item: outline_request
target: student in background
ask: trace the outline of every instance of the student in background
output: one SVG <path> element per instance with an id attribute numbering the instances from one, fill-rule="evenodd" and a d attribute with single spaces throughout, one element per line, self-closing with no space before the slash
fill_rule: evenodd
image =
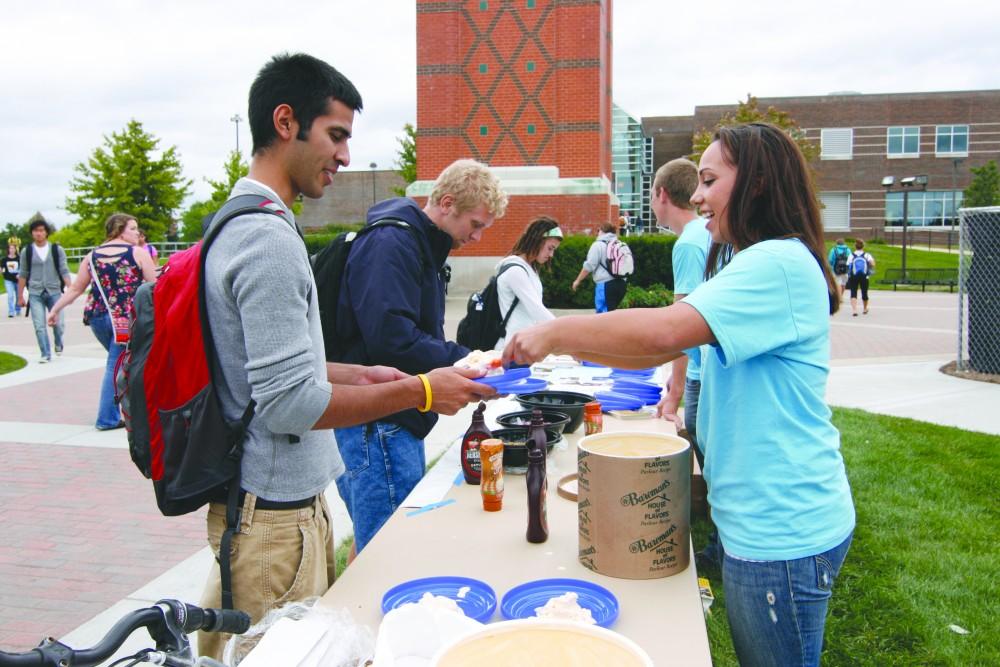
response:
<path id="1" fill-rule="evenodd" d="M 499 276 L 497 283 L 500 311 L 502 315 L 511 312 L 506 328 L 506 336 L 499 339 L 495 348 L 502 351 L 506 338 L 529 326 L 553 319 L 554 315 L 543 305 L 543 287 L 539 273 L 552 258 L 563 237 L 557 221 L 542 215 L 530 223 L 515 244 L 509 256 L 504 258 L 497 266 L 497 272 L 503 266 L 514 265 Z M 518 303 L 510 312 L 516 298 Z"/>

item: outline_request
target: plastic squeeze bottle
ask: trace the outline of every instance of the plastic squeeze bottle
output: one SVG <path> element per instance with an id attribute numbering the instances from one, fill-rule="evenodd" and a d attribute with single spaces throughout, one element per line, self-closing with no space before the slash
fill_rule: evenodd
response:
<path id="1" fill-rule="evenodd" d="M 543 412 L 536 408 L 532 410 L 532 418 L 527 435 L 526 444 L 529 454 L 533 450 L 539 450 L 542 454 L 542 466 L 544 471 L 546 462 L 545 457 L 547 450 L 547 435 L 545 429 Z"/>
<path id="2" fill-rule="evenodd" d="M 584 405 L 584 417 L 585 435 L 601 433 L 603 429 L 602 405 L 598 402 L 594 401 Z"/>
<path id="3" fill-rule="evenodd" d="M 547 482 L 544 450 L 532 449 L 528 453 L 528 465 L 526 477 L 527 489 L 528 521 L 526 536 L 528 542 L 537 543 L 545 542 L 548 538 L 547 515 Z"/>
<path id="4" fill-rule="evenodd" d="M 460 456 L 464 479 L 469 484 L 476 485 L 480 484 L 481 476 L 480 451 L 480 444 L 483 440 L 492 438 L 492 434 L 485 423 L 484 413 L 486 406 L 485 402 L 481 402 L 474 412 L 470 426 L 463 438 L 460 451 Z"/>
<path id="5" fill-rule="evenodd" d="M 480 487 L 484 511 L 501 511 L 504 488 L 503 463 L 503 442 L 499 439 L 491 438 L 482 441 L 479 446 L 481 467 L 482 474 Z"/>

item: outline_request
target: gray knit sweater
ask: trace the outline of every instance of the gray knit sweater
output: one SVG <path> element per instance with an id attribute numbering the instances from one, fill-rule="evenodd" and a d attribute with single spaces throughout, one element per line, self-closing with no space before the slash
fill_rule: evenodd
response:
<path id="1" fill-rule="evenodd" d="M 315 287 L 306 249 L 296 229 L 297 225 L 291 212 L 286 209 L 285 220 L 269 214 L 247 214 L 229 222 L 209 250 L 206 266 L 207 311 L 225 382 L 219 394 L 226 417 L 238 420 L 252 396 L 258 405 L 250 426 L 242 466 L 242 488 L 274 502 L 298 500 L 321 492 L 345 470 L 332 430 L 310 430 L 329 404 L 333 387 L 327 380 L 323 340 Z M 237 182 L 230 196 L 258 193 L 285 207 L 275 194 L 246 177 Z"/>

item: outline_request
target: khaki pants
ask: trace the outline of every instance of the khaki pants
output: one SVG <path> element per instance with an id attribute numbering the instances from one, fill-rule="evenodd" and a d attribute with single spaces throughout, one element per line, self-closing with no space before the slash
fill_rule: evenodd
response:
<path id="1" fill-rule="evenodd" d="M 270 610 L 290 602 L 324 594 L 334 582 L 335 565 L 332 526 L 328 507 L 322 493 L 310 507 L 288 510 L 255 510 L 256 497 L 247 492 L 242 510 L 240 526 L 232 541 L 231 562 L 234 607 L 250 614 L 252 622 L 256 623 Z M 225 526 L 225 503 L 211 503 L 207 517 L 208 542 L 217 558 Z M 198 644 L 199 654 L 221 661 L 224 646 L 230 635 L 222 633 L 199 633 Z M 212 568 L 200 603 L 202 607 L 221 607 L 221 576 L 217 560 Z"/>

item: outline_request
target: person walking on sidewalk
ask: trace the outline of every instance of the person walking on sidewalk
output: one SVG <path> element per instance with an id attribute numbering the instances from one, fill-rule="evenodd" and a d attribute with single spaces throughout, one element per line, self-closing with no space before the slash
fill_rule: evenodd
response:
<path id="1" fill-rule="evenodd" d="M 98 413 L 95 427 L 99 430 L 109 430 L 124 427 L 121 412 L 115 397 L 115 368 L 124 349 L 124 342 L 116 340 L 115 319 L 128 318 L 135 293 L 142 282 L 153 282 L 156 278 L 156 268 L 151 258 L 142 247 L 136 247 L 139 242 L 138 222 L 133 216 L 123 213 L 114 213 L 105 221 L 106 240 L 87 255 L 81 263 L 74 282 L 51 309 L 48 318 L 49 325 L 55 323 L 62 310 L 74 302 L 90 285 L 91 289 L 83 315 L 83 321 L 108 353 L 100 393 Z"/>
<path id="2" fill-rule="evenodd" d="M 838 285 L 838 290 L 841 300 L 848 277 L 849 263 L 851 252 L 843 238 L 838 238 L 835 245 L 831 250 L 828 257 L 828 262 L 833 272 Z"/>
<path id="3" fill-rule="evenodd" d="M 846 287 L 850 290 L 850 298 L 853 316 L 857 317 L 857 297 L 859 287 L 861 291 L 863 306 L 863 314 L 869 314 L 869 278 L 875 268 L 875 260 L 869 253 L 864 250 L 864 240 L 858 239 L 855 243 L 855 249 L 851 254 L 849 264 L 849 275 Z"/>
<path id="4" fill-rule="evenodd" d="M 596 313 L 615 311 L 626 294 L 627 284 L 625 278 L 613 276 L 607 265 L 608 249 L 609 244 L 618 239 L 617 233 L 618 227 L 616 223 L 606 222 L 600 226 L 600 232 L 597 238 L 591 245 L 581 270 L 570 286 L 574 292 L 578 289 L 580 284 L 588 275 L 593 274 L 595 285 L 594 299 Z"/>
<path id="5" fill-rule="evenodd" d="M 368 422 L 412 407 L 452 415 L 471 401 L 495 394 L 494 389 L 471 380 L 481 374 L 446 368 L 413 377 L 390 367 L 327 363 L 315 285 L 305 244 L 291 208 L 299 195 L 319 199 L 340 168 L 348 165 L 354 115 L 363 102 L 353 83 L 330 65 L 305 53 L 275 56 L 259 72 L 250 89 L 248 116 L 253 146 L 249 174 L 235 183 L 230 197 L 249 194 L 265 198 L 271 212 L 245 214 L 222 228 L 205 260 L 205 306 L 219 363 L 218 393 L 222 412 L 229 421 L 238 421 L 253 400 L 255 404 L 243 446 L 241 463 L 240 516 L 231 551 L 232 603 L 257 622 L 274 607 L 325 593 L 334 582 L 334 550 L 332 524 L 323 492 L 345 469 L 331 429 Z M 207 539 L 216 557 L 201 599 L 201 607 L 220 607 L 222 595 L 218 553 L 226 522 L 226 501 L 209 503 Z M 199 653 L 219 660 L 228 635 L 221 633 L 200 633 Z"/>
<path id="6" fill-rule="evenodd" d="M 4 260 L 3 273 L 8 306 L 8 317 L 12 318 L 20 315 L 21 307 L 18 302 L 18 293 L 17 284 L 20 262 L 18 247 L 13 238 L 8 243 L 6 256 Z"/>
<path id="7" fill-rule="evenodd" d="M 48 238 L 54 230 L 45 219 L 37 218 L 31 222 L 29 227 L 33 242 L 21 251 L 17 291 L 19 307 L 28 306 L 32 319 L 41 355 L 40 363 L 51 362 L 52 349 L 46 328 L 46 313 L 57 301 L 62 291 L 70 286 L 71 278 L 65 251 L 57 244 L 48 242 Z M 52 325 L 54 349 L 57 356 L 63 352 L 64 317 L 60 316 Z M 29 290 L 27 302 L 23 296 L 25 287 Z"/>

